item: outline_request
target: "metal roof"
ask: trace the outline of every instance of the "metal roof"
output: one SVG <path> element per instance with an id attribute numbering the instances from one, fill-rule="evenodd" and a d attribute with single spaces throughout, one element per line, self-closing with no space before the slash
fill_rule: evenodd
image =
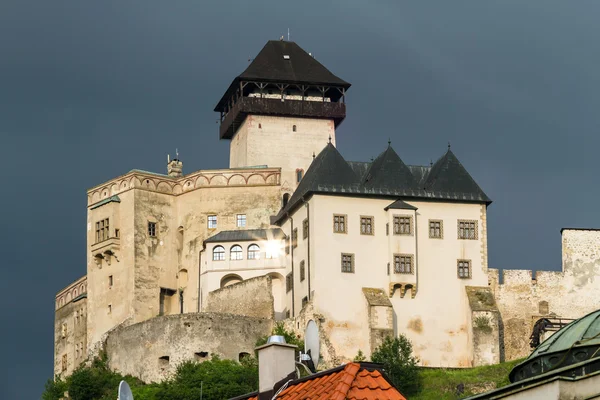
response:
<path id="1" fill-rule="evenodd" d="M 222 231 L 208 238 L 204 241 L 205 243 L 216 242 L 227 242 L 250 241 L 281 239 L 285 238 L 284 232 L 279 228 L 275 228 L 271 229 L 263 229 L 241 230 Z"/>

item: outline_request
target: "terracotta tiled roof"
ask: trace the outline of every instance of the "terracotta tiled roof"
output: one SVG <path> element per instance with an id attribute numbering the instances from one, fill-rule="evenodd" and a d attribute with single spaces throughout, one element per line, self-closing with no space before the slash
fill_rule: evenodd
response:
<path id="1" fill-rule="evenodd" d="M 293 383 L 276 396 L 276 400 L 393 400 L 406 400 L 404 396 L 394 387 L 387 380 L 377 369 L 366 369 L 358 363 L 350 363 L 342 367 L 319 373 L 312 377 L 303 378 Z M 247 399 L 248 400 L 258 400 L 258 395 Z"/>

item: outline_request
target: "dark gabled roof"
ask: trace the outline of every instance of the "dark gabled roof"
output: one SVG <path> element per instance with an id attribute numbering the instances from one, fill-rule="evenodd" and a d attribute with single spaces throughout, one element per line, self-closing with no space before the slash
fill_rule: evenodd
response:
<path id="1" fill-rule="evenodd" d="M 90 205 L 90 210 L 92 210 L 100 207 L 104 205 L 109 203 L 114 202 L 120 203 L 121 202 L 120 198 L 116 195 L 114 195 L 112 196 L 102 200 L 101 201 L 96 203 L 91 206 Z"/>
<path id="2" fill-rule="evenodd" d="M 216 242 L 250 241 L 263 240 L 280 239 L 285 238 L 284 232 L 278 228 L 272 229 L 263 229 L 241 230 L 222 231 L 215 235 L 208 238 L 204 241 L 205 243 Z"/>
<path id="3" fill-rule="evenodd" d="M 413 210 L 417 210 L 417 208 L 399 199 L 394 202 L 383 209 L 386 211 L 389 209 L 402 209 Z"/>
<path id="4" fill-rule="evenodd" d="M 399 200 L 413 199 L 470 202 L 490 204 L 491 200 L 487 196 L 475 182 L 450 150 L 431 167 L 413 166 L 407 167 L 390 146 L 371 163 L 347 162 L 330 142 L 313 161 L 298 187 L 286 205 L 270 220 L 274 224 L 278 224 L 308 196 L 314 193 L 321 193 L 333 195 L 381 197 Z"/>
<path id="5" fill-rule="evenodd" d="M 433 192 L 445 192 L 468 193 L 474 194 L 487 202 L 491 201 L 463 166 L 451 150 L 448 148 L 447 152 L 432 166 L 423 186 L 425 190 Z"/>
<path id="6" fill-rule="evenodd" d="M 377 157 L 371 164 L 362 183 L 368 188 L 379 187 L 389 187 L 419 190 L 418 183 L 408 168 L 389 144 L 388 148 Z"/>
<path id="7" fill-rule="evenodd" d="M 241 81 L 254 81 L 280 83 L 288 83 L 310 85 L 335 86 L 347 89 L 352 85 L 333 74 L 324 66 L 294 42 L 286 41 L 276 41 L 272 40 L 267 42 L 263 48 L 245 70 L 235 78 L 215 108 L 215 111 L 221 111 L 222 107 Z M 289 55 L 289 60 L 283 57 Z"/>

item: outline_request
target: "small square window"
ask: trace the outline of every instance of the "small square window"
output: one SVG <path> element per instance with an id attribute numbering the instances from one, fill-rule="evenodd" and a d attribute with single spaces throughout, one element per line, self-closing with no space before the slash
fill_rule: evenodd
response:
<path id="1" fill-rule="evenodd" d="M 394 235 L 412 235 L 412 216 L 394 216 L 393 220 L 394 224 Z"/>
<path id="2" fill-rule="evenodd" d="M 471 278 L 471 261 L 469 260 L 458 260 L 457 263 L 457 272 L 458 278 L 463 279 L 467 279 Z"/>
<path id="3" fill-rule="evenodd" d="M 476 220 L 458 220 L 458 239 L 474 240 L 478 240 L 478 229 Z"/>
<path id="4" fill-rule="evenodd" d="M 443 221 L 441 220 L 429 220 L 429 238 L 431 238 L 442 239 L 443 235 Z"/>
<path id="5" fill-rule="evenodd" d="M 236 226 L 239 227 L 246 227 L 246 215 L 244 214 L 237 214 L 236 221 Z"/>
<path id="6" fill-rule="evenodd" d="M 308 218 L 303 221 L 303 239 L 307 239 L 308 238 L 309 230 L 309 223 Z"/>
<path id="7" fill-rule="evenodd" d="M 157 229 L 157 224 L 154 222 L 148 222 L 148 236 L 152 237 L 156 237 Z"/>
<path id="8" fill-rule="evenodd" d="M 334 233 L 347 233 L 347 229 L 346 222 L 347 216 L 345 215 L 334 214 L 333 219 L 333 229 Z"/>
<path id="9" fill-rule="evenodd" d="M 208 228 L 211 229 L 216 229 L 217 227 L 217 215 L 209 215 L 208 218 Z"/>
<path id="10" fill-rule="evenodd" d="M 286 293 L 291 291 L 293 287 L 293 277 L 292 273 L 289 273 L 286 277 Z"/>
<path id="11" fill-rule="evenodd" d="M 354 273 L 354 254 L 345 253 L 341 253 L 341 272 L 346 273 Z"/>
<path id="12" fill-rule="evenodd" d="M 301 282 L 305 280 L 305 273 L 306 275 L 305 266 L 305 262 L 303 259 L 300 263 L 300 280 Z"/>
<path id="13" fill-rule="evenodd" d="M 361 234 L 364 235 L 373 235 L 374 233 L 374 217 L 370 216 L 362 216 L 360 217 L 361 229 Z"/>
<path id="14" fill-rule="evenodd" d="M 113 286 L 113 275 L 110 275 L 108 278 L 109 289 L 110 288 Z"/>
<path id="15" fill-rule="evenodd" d="M 399 274 L 413 274 L 413 255 L 398 254 L 394 254 L 394 273 Z"/>

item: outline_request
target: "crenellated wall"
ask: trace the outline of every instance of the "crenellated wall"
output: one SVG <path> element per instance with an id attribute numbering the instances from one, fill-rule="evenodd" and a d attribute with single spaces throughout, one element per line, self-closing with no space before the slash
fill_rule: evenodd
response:
<path id="1" fill-rule="evenodd" d="M 506 360 L 510 360 L 527 356 L 532 350 L 529 345 L 530 336 L 535 322 L 542 317 L 548 316 L 572 319 L 580 318 L 586 314 L 600 308 L 600 231 L 589 229 L 562 229 L 562 271 L 538 271 L 534 273 L 530 270 L 503 270 L 503 284 L 499 284 L 499 270 L 489 269 L 489 284 L 502 317 L 504 328 L 504 343 Z"/>

